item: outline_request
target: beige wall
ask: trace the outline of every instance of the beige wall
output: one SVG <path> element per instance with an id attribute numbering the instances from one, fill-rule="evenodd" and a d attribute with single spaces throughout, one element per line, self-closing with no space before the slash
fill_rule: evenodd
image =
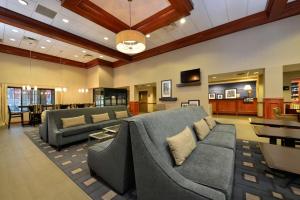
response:
<path id="1" fill-rule="evenodd" d="M 67 87 L 69 92 L 62 94 L 62 97 L 58 94 L 56 99 L 58 102 L 56 103 L 81 103 L 90 102 L 90 97 L 88 94 L 84 94 L 78 93 L 78 88 L 87 88 L 87 70 L 75 67 L 68 66 L 47 62 L 32 59 L 31 74 L 30 71 L 30 59 L 12 55 L 0 53 L 0 83 L 6 83 L 10 86 L 20 86 L 29 84 L 33 86 L 33 85 L 37 85 L 39 87 L 44 88 Z"/>
<path id="2" fill-rule="evenodd" d="M 159 98 L 161 93 L 160 88 L 160 80 L 173 79 L 173 96 L 178 97 L 178 101 L 174 103 L 167 103 L 168 108 L 180 106 L 180 102 L 190 99 L 201 99 L 201 104 L 208 108 L 208 75 L 245 70 L 250 69 L 265 68 L 265 97 L 283 97 L 282 86 L 283 81 L 282 74 L 282 66 L 288 64 L 299 63 L 300 59 L 299 55 L 300 49 L 300 26 L 297 26 L 300 20 L 300 15 L 280 21 L 246 30 L 181 49 L 122 67 L 114 69 L 114 87 L 130 86 L 130 89 L 134 89 L 133 85 L 141 84 L 151 82 L 157 82 L 157 98 Z M 202 78 L 202 85 L 198 87 L 194 87 L 176 88 L 176 84 L 180 81 L 180 71 L 196 68 L 197 67 L 201 68 Z M 135 100 L 134 95 L 130 95 L 131 100 Z"/>

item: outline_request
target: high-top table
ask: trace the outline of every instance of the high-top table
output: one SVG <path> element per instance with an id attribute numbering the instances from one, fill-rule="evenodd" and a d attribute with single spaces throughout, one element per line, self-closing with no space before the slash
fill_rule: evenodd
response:
<path id="1" fill-rule="evenodd" d="M 296 147 L 295 146 L 295 142 L 296 140 L 300 140 L 300 129 L 284 128 L 278 128 L 266 126 L 261 126 L 263 127 L 254 127 L 255 132 L 258 137 L 266 137 L 270 139 L 270 144 L 277 144 L 277 139 L 281 139 L 282 141 L 282 146 Z"/>
<path id="2" fill-rule="evenodd" d="M 273 119 L 269 119 L 253 118 L 249 118 L 249 120 L 250 124 L 255 125 L 260 125 L 274 127 L 283 127 L 287 128 L 300 129 L 300 123 L 295 121 L 277 120 Z"/>

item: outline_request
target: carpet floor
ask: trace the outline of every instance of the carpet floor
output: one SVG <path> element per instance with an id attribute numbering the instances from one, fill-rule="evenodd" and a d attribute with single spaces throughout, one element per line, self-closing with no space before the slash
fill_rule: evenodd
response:
<path id="1" fill-rule="evenodd" d="M 272 200 L 276 199 L 295 200 L 300 200 L 300 177 L 294 177 L 295 175 L 279 173 L 275 175 L 269 172 L 257 142 L 245 140 L 237 140 L 237 145 L 235 167 L 235 174 L 233 195 L 232 200 Z M 63 149 L 59 152 L 41 140 L 38 133 L 38 129 L 34 128 L 25 128 L 25 133 L 38 148 L 52 161 L 72 180 L 93 199 L 96 200 L 102 199 L 103 200 L 136 200 L 137 198 L 135 190 L 130 191 L 123 195 L 122 196 L 117 194 L 104 183 L 90 176 L 87 164 L 87 149 L 89 145 L 87 141 L 69 146 Z M 297 179 L 290 185 L 286 186 L 286 184 L 292 177 Z"/>

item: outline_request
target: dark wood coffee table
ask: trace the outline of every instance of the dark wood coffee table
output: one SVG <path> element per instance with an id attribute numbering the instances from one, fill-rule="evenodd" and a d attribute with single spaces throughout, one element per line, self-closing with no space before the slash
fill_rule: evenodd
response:
<path id="1" fill-rule="evenodd" d="M 255 132 L 258 137 L 265 137 L 270 138 L 270 144 L 277 144 L 277 139 L 281 139 L 282 141 L 282 145 L 284 146 L 295 147 L 295 142 L 296 140 L 300 140 L 300 129 L 284 128 L 277 128 L 266 126 L 255 126 L 254 128 Z"/>
<path id="2" fill-rule="evenodd" d="M 249 120 L 250 124 L 255 125 L 260 125 L 274 127 L 283 127 L 287 128 L 300 129 L 300 124 L 299 122 L 291 121 L 281 120 L 269 119 L 251 118 Z"/>
<path id="3" fill-rule="evenodd" d="M 294 148 L 284 147 L 276 145 L 263 143 L 260 143 L 259 145 L 262 153 L 266 161 L 268 167 L 272 169 L 287 172 L 298 175 L 300 175 L 300 149 Z"/>

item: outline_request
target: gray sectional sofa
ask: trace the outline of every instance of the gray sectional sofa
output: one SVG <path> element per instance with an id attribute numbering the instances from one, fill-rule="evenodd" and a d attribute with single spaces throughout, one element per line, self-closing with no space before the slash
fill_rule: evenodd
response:
<path id="1" fill-rule="evenodd" d="M 130 133 L 134 166 L 137 195 L 139 200 L 151 200 L 155 199 L 168 200 L 198 200 L 202 199 L 225 200 L 231 200 L 234 176 L 234 168 L 236 139 L 235 138 L 236 131 L 234 125 L 216 123 L 218 124 L 203 141 L 197 141 L 197 147 L 181 166 L 175 166 L 174 161 L 169 149 L 166 138 L 174 135 L 180 132 L 188 125 L 193 131 L 193 123 L 207 116 L 207 114 L 202 107 L 187 107 L 189 108 L 178 109 L 158 112 L 130 118 Z"/>
<path id="2" fill-rule="evenodd" d="M 99 177 L 107 183 L 111 187 L 116 191 L 121 194 L 125 193 L 125 192 L 134 187 L 134 177 L 133 162 L 131 148 L 131 144 L 129 132 L 129 123 L 127 120 L 123 120 L 121 124 L 120 130 L 116 138 L 102 143 L 98 143 L 90 147 L 88 151 L 88 159 L 87 159 L 91 174 L 96 177 Z"/>
<path id="3" fill-rule="evenodd" d="M 115 125 L 120 123 L 121 121 L 120 119 L 116 119 L 115 111 L 128 111 L 126 106 L 106 106 L 108 107 L 94 108 L 86 108 L 72 109 L 52 110 L 47 112 L 47 119 L 45 123 L 48 123 L 40 126 L 40 133 L 43 138 L 48 138 L 48 144 L 55 146 L 59 149 L 64 145 L 68 144 L 82 140 L 87 139 L 89 134 L 93 133 L 100 130 L 105 127 Z M 80 116 L 84 114 L 85 118 L 86 124 L 67 128 L 63 128 L 62 123 L 62 118 L 67 118 Z M 110 120 L 97 123 L 92 123 L 91 115 L 100 114 L 103 113 L 109 113 Z M 47 127 L 47 129 L 44 128 Z"/>

